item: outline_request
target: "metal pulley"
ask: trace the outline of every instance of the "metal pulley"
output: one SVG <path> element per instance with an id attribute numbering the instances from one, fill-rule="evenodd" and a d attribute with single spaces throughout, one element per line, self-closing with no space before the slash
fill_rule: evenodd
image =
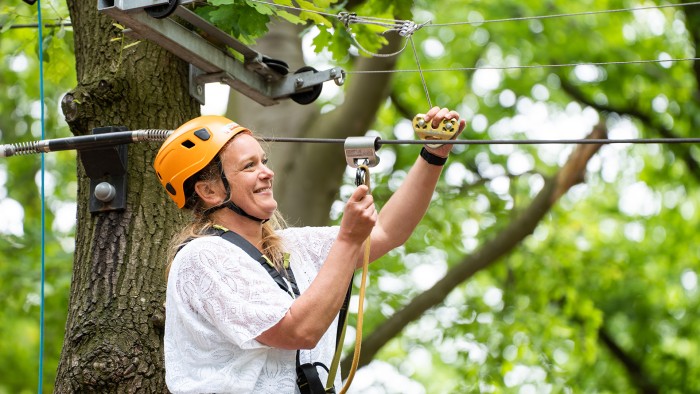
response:
<path id="1" fill-rule="evenodd" d="M 167 17 L 171 15 L 176 9 L 179 5 L 180 1 L 178 0 L 169 0 L 165 3 L 144 8 L 145 12 L 150 16 L 157 19 L 162 19 Z"/>
<path id="2" fill-rule="evenodd" d="M 365 179 L 366 173 L 362 166 L 367 167 L 374 167 L 379 163 L 380 159 L 377 155 L 377 151 L 380 147 L 380 137 L 370 137 L 365 136 L 361 137 L 347 137 L 344 144 L 344 150 L 347 164 L 351 167 L 357 169 L 355 183 L 358 186 L 365 183 Z"/>

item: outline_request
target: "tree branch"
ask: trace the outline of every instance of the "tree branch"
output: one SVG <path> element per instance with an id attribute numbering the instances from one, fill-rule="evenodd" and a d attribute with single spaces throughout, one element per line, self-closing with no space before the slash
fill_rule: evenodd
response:
<path id="1" fill-rule="evenodd" d="M 608 333 L 602 325 L 598 331 L 598 337 L 601 343 L 609 350 L 611 355 L 621 363 L 628 373 L 630 378 L 630 382 L 639 389 L 640 392 L 644 394 L 658 394 L 660 391 L 658 387 L 649 379 L 647 374 L 643 370 L 642 366 L 627 353 L 620 347 Z"/>
<path id="2" fill-rule="evenodd" d="M 687 23 L 686 25 L 688 29 L 695 48 L 697 48 L 700 43 L 700 31 L 697 26 L 700 26 L 700 6 L 696 5 L 682 7 L 686 15 Z M 700 86 L 700 63 L 697 61 L 693 61 L 693 68 L 697 86 Z M 680 2 L 686 4 L 693 2 L 692 0 L 684 0 Z"/>
<path id="3" fill-rule="evenodd" d="M 510 252 L 536 229 L 538 224 L 559 198 L 574 185 L 583 181 L 588 160 L 596 153 L 601 145 L 579 145 L 557 175 L 547 180 L 544 187 L 533 200 L 528 208 L 524 211 L 501 232 L 471 255 L 465 257 L 448 271 L 446 275 L 432 287 L 419 295 L 383 323 L 362 341 L 362 350 L 359 366 L 367 365 L 384 345 L 398 334 L 410 323 L 416 320 L 429 309 L 441 303 L 451 291 L 481 270 L 488 267 Z M 598 125 L 587 138 L 606 138 L 607 134 L 604 126 Z M 352 354 L 342 360 L 342 371 L 349 371 Z"/>

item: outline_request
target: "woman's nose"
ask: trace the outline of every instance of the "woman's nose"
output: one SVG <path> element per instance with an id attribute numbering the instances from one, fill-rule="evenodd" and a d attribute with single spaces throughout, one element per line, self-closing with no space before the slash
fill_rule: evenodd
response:
<path id="1" fill-rule="evenodd" d="M 274 172 L 268 165 L 264 164 L 263 163 L 261 174 L 262 176 L 271 178 L 274 177 Z"/>

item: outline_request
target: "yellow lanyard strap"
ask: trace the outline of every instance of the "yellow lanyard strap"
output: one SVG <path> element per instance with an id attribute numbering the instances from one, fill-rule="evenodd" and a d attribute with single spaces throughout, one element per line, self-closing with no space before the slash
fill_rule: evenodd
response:
<path id="1" fill-rule="evenodd" d="M 352 362 L 348 377 L 339 394 L 345 394 L 350 387 L 359 363 L 362 335 L 362 330 L 364 310 L 364 302 L 371 243 L 371 236 L 368 236 L 365 242 L 359 300 L 356 331 L 355 348 Z M 332 388 L 338 368 L 340 357 L 342 350 L 348 319 L 346 318 L 340 337 L 336 351 L 331 364 L 326 387 L 327 392 Z M 371 190 L 369 168 L 364 165 L 359 165 L 358 170 L 363 169 L 365 176 L 364 183 Z"/>

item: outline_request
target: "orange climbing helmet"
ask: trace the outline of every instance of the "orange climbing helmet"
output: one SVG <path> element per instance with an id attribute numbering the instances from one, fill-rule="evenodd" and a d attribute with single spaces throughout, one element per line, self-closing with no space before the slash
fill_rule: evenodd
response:
<path id="1" fill-rule="evenodd" d="M 250 130 L 222 116 L 208 115 L 195 118 L 187 122 L 178 128 L 165 140 L 157 154 L 154 163 L 154 168 L 161 183 L 175 203 L 180 208 L 186 207 L 189 191 L 185 190 L 185 182 L 208 165 L 218 154 L 225 144 L 239 133 L 244 132 L 252 134 Z"/>

